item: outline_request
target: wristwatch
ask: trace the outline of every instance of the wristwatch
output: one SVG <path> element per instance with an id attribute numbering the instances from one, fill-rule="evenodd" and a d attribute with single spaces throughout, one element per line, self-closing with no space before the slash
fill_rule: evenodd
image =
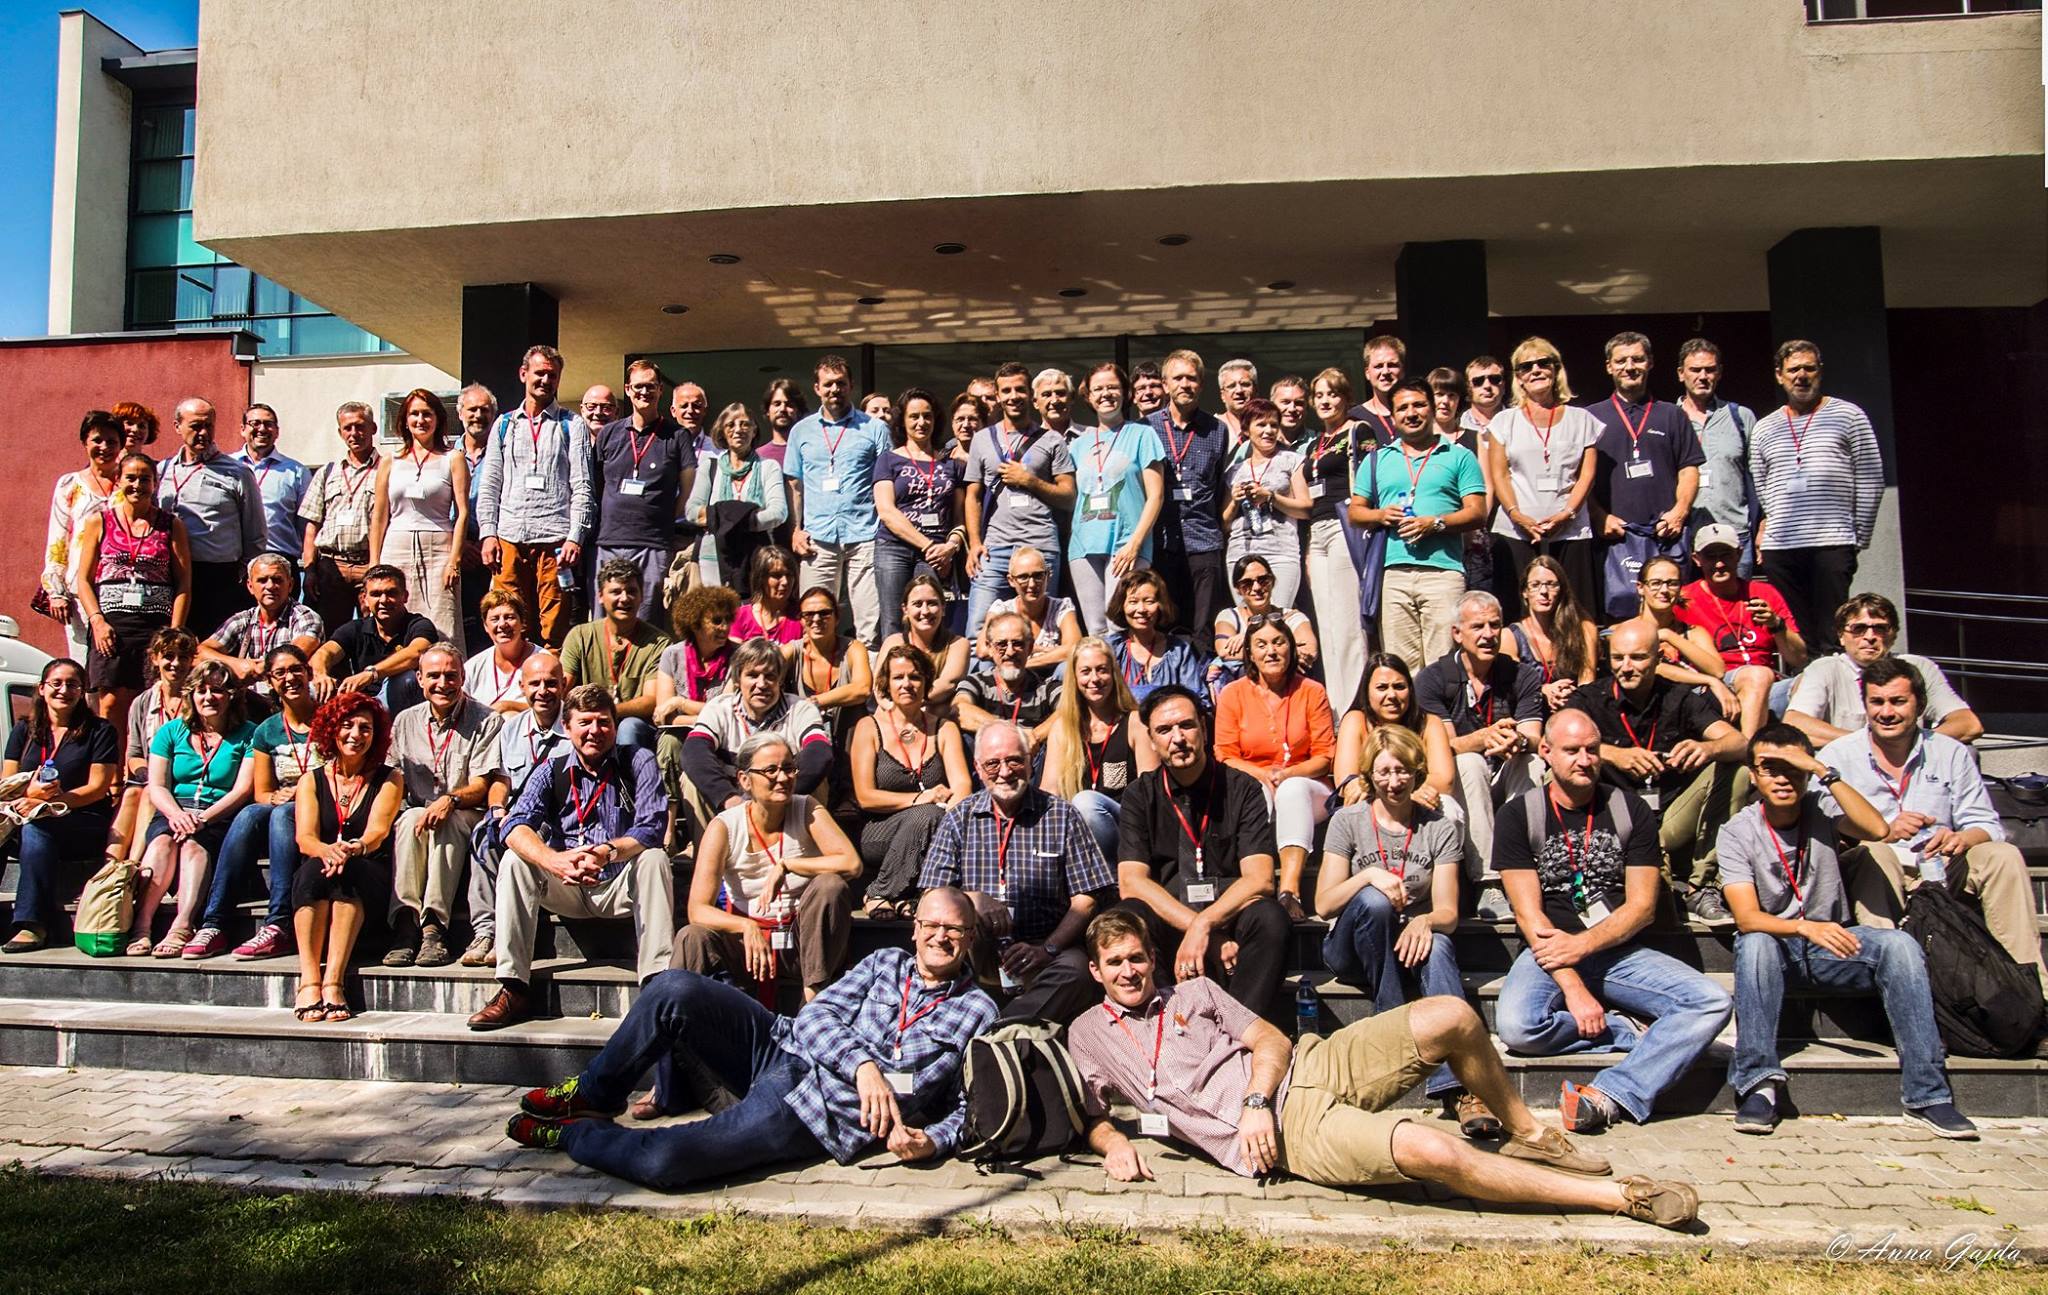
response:
<path id="1" fill-rule="evenodd" d="M 1443 517 L 1440 515 L 1432 518 L 1431 527 L 1432 533 L 1442 533 L 1446 528 L 1446 523 Z"/>
<path id="2" fill-rule="evenodd" d="M 1271 1110 L 1271 1099 L 1262 1093 L 1254 1092 L 1248 1092 L 1245 1096 L 1242 1103 L 1243 1108 L 1255 1110 Z"/>
<path id="3" fill-rule="evenodd" d="M 1822 788 L 1830 788 L 1842 780 L 1842 775 L 1831 767 L 1817 779 Z"/>

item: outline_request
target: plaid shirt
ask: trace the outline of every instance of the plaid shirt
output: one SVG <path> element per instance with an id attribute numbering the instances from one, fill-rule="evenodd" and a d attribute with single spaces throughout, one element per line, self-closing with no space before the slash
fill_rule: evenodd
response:
<path id="1" fill-rule="evenodd" d="M 998 864 L 1002 836 L 989 790 L 977 792 L 948 811 L 933 836 L 919 880 L 920 887 L 957 886 L 1003 898 L 1012 913 L 1014 937 L 1030 943 L 1042 942 L 1066 915 L 1072 896 L 1108 889 L 1115 879 L 1090 830 L 1072 805 L 1037 788 L 1028 789 Z"/>
<path id="2" fill-rule="evenodd" d="M 316 525 L 316 552 L 351 562 L 362 562 L 367 556 L 375 480 L 379 458 L 374 452 L 367 463 L 357 467 L 343 458 L 318 467 L 299 507 L 299 517 Z"/>
<path id="3" fill-rule="evenodd" d="M 778 1021 L 776 1038 L 781 1047 L 807 1064 L 807 1074 L 783 1099 L 840 1164 L 850 1163 L 876 1143 L 862 1125 L 854 1074 L 861 1065 L 872 1060 L 885 1071 L 906 1069 L 914 1074 L 912 1095 L 898 1098 L 906 1122 L 923 1128 L 943 1156 L 957 1145 L 966 1110 L 960 1075 L 966 1043 L 989 1028 L 998 1010 L 967 974 L 934 990 L 916 977 L 913 954 L 903 949 L 883 949 L 864 959 L 795 1015 Z M 899 1033 L 904 1017 L 928 1013 Z"/>
<path id="4" fill-rule="evenodd" d="M 262 622 L 257 608 L 249 608 L 231 615 L 210 638 L 230 655 L 260 659 L 272 648 L 286 645 L 301 637 L 310 636 L 318 641 L 326 632 L 318 614 L 303 602 L 295 601 L 288 604 L 278 623 L 266 626 Z"/>

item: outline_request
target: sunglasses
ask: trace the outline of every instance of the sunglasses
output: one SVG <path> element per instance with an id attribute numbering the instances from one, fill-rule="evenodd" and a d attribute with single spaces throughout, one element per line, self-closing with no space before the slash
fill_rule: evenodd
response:
<path id="1" fill-rule="evenodd" d="M 1007 639 L 991 640 L 990 645 L 994 650 L 1023 650 L 1029 646 L 1028 641 L 1020 639 Z"/>
<path id="2" fill-rule="evenodd" d="M 1470 386 L 1499 386 L 1503 380 L 1503 375 L 1496 373 L 1473 375 L 1468 381 Z"/>
<path id="3" fill-rule="evenodd" d="M 1541 370 L 1546 371 L 1555 370 L 1558 361 L 1548 358 L 1540 358 L 1519 363 L 1514 366 L 1515 373 L 1519 375 Z"/>
<path id="4" fill-rule="evenodd" d="M 1866 622 L 1853 622 L 1845 626 L 1843 632 L 1850 636 L 1857 637 L 1872 634 L 1884 635 L 1892 632 L 1892 626 L 1885 622 Z"/>
<path id="5" fill-rule="evenodd" d="M 836 617 L 837 613 L 833 608 L 805 610 L 799 613 L 799 619 L 804 621 L 823 620 L 828 620 Z"/>
<path id="6" fill-rule="evenodd" d="M 1249 576 L 1236 582 L 1236 587 L 1240 589 L 1252 589 L 1270 587 L 1275 583 L 1275 578 L 1269 574 L 1264 576 Z"/>

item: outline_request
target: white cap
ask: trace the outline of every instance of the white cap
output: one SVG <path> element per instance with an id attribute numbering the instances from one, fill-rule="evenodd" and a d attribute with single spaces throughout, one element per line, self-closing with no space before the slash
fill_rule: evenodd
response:
<path id="1" fill-rule="evenodd" d="M 1721 523 L 1714 523 L 1701 527 L 1695 534 L 1693 548 L 1696 553 L 1715 547 L 1728 547 L 1739 552 L 1741 548 L 1740 536 L 1734 527 Z"/>

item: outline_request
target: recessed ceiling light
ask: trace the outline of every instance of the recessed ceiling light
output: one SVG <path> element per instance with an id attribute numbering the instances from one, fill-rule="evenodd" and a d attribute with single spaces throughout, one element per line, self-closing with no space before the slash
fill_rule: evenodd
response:
<path id="1" fill-rule="evenodd" d="M 871 306 L 883 304 L 884 298 L 877 296 L 864 296 L 857 298 L 857 303 L 866 306 Z"/>
<path id="2" fill-rule="evenodd" d="M 738 264 L 742 258 L 736 254 L 722 252 L 711 254 L 708 258 L 710 263 L 718 265 L 729 265 Z"/>
<path id="3" fill-rule="evenodd" d="M 966 245 L 958 242 L 943 242 L 934 246 L 933 251 L 940 255 L 957 255 L 967 250 Z"/>
<path id="4" fill-rule="evenodd" d="M 1183 234 L 1171 234 L 1161 237 L 1157 240 L 1160 245 L 1174 247 L 1185 245 L 1190 241 L 1190 236 Z"/>
<path id="5" fill-rule="evenodd" d="M 1064 298 L 1079 298 L 1087 295 L 1087 289 L 1079 287 L 1069 287 L 1058 291 L 1058 295 Z"/>
<path id="6" fill-rule="evenodd" d="M 1267 285 L 1268 289 L 1276 292 L 1289 290 L 1295 287 L 1295 281 L 1282 279 L 1273 281 Z"/>
<path id="7" fill-rule="evenodd" d="M 688 305 L 678 304 L 669 304 L 661 307 L 662 313 L 670 315 L 681 315 L 687 313 L 689 309 Z"/>

